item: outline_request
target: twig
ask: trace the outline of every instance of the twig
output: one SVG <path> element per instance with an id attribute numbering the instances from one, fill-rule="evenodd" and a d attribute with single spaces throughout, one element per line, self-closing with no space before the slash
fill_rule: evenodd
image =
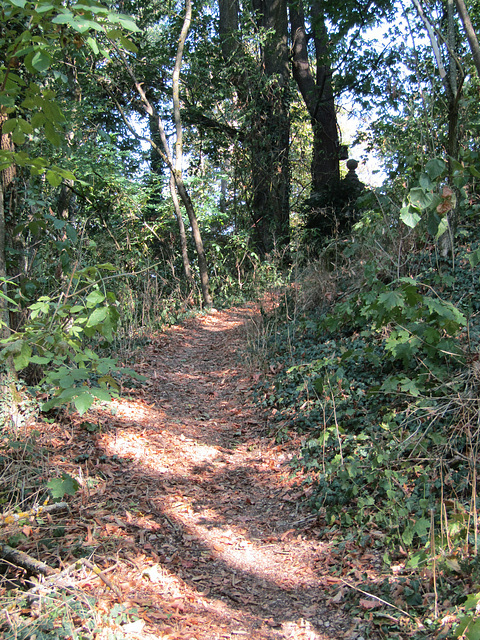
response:
<path id="1" fill-rule="evenodd" d="M 371 598 L 380 602 L 385 605 L 393 608 L 397 610 L 416 622 L 419 623 L 418 619 L 416 618 L 406 611 L 387 601 L 377 596 L 367 592 L 341 578 L 341 581 L 347 586 Z"/>
<path id="2" fill-rule="evenodd" d="M 64 502 L 56 503 L 48 505 L 41 505 L 32 507 L 29 511 L 16 513 L 12 513 L 0 514 L 0 526 L 10 525 L 16 523 L 20 520 L 37 517 L 44 513 L 48 513 L 59 510 L 68 509 L 68 504 Z"/>

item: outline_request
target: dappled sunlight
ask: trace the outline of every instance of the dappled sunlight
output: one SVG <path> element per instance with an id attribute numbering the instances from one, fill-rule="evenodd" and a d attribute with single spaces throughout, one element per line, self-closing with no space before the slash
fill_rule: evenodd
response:
<path id="1" fill-rule="evenodd" d="M 68 430 L 59 425 L 43 432 L 43 444 L 49 447 L 51 468 L 73 475 L 82 489 L 72 506 L 82 516 L 74 537 L 81 550 L 103 567 L 120 587 L 124 601 L 138 608 L 152 636 L 210 640 L 239 636 L 259 640 L 333 640 L 350 637 L 343 632 L 352 625 L 341 607 L 333 608 L 328 599 L 343 597 L 341 581 L 322 567 L 330 548 L 301 524 L 312 521 L 297 500 L 304 494 L 285 466 L 291 444 L 277 445 L 265 432 L 262 420 L 248 396 L 253 374 L 241 369 L 234 353 L 241 329 L 237 316 L 231 325 L 227 311 L 221 317 L 196 319 L 162 337 L 161 350 L 154 341 L 142 354 L 140 370 L 148 376 L 149 384 L 107 405 L 103 404 L 90 411 L 90 419 L 77 418 Z M 93 586 L 98 597 L 111 599 L 111 594 L 99 583 Z M 75 464 L 66 461 L 66 451 Z"/>

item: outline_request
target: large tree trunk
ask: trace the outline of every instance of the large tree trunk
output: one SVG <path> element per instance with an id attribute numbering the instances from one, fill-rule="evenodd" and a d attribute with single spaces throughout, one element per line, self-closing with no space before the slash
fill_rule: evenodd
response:
<path id="1" fill-rule="evenodd" d="M 312 174 L 312 190 L 318 192 L 338 183 L 340 178 L 339 163 L 339 141 L 337 120 L 331 80 L 332 73 L 328 53 L 328 35 L 320 2 L 314 0 L 311 5 L 311 27 L 314 41 L 317 69 L 315 78 L 309 63 L 304 13 L 301 1 L 290 6 L 290 16 L 292 47 L 293 75 L 311 118 L 314 139 L 311 170 Z"/>
<path id="2" fill-rule="evenodd" d="M 232 65 L 231 78 L 237 89 L 240 104 L 251 112 L 249 132 L 244 136 L 249 154 L 253 196 L 251 201 L 252 215 L 257 237 L 258 248 L 263 255 L 274 250 L 283 250 L 288 246 L 290 233 L 289 216 L 290 175 L 289 162 L 289 149 L 290 127 L 288 89 L 289 81 L 287 0 L 253 0 L 253 7 L 256 13 L 257 25 L 267 30 L 269 34 L 262 48 L 258 67 L 253 77 L 247 77 L 247 64 L 240 68 Z M 222 53 L 226 63 L 231 64 L 241 49 L 241 43 L 235 38 L 238 25 L 238 0 L 219 0 L 220 19 L 219 24 Z"/>
<path id="3" fill-rule="evenodd" d="M 264 251 L 281 250 L 288 245 L 290 236 L 289 221 L 290 171 L 289 162 L 289 148 L 290 128 L 288 91 L 289 77 L 288 42 L 288 24 L 286 0 L 254 0 L 253 5 L 257 12 L 259 25 L 272 34 L 265 42 L 262 53 L 265 81 L 265 89 L 257 104 L 256 124 L 259 130 L 253 129 L 252 146 L 253 207 L 258 234 Z"/>

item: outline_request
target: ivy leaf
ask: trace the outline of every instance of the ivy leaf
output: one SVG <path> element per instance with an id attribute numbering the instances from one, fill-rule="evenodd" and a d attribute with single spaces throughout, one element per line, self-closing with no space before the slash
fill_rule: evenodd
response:
<path id="1" fill-rule="evenodd" d="M 61 478 L 53 479 L 46 484 L 54 500 L 62 499 L 64 495 L 74 496 L 79 488 L 79 484 L 76 479 L 72 478 L 69 474 L 63 473 Z"/>
<path id="2" fill-rule="evenodd" d="M 384 307 L 389 310 L 390 310 L 396 307 L 403 307 L 405 302 L 403 294 L 399 291 L 388 291 L 390 292 L 383 293 L 378 296 L 378 302 Z"/>
<path id="3" fill-rule="evenodd" d="M 477 249 L 468 255 L 468 260 L 472 268 L 477 266 L 480 262 L 480 248 L 477 248 Z"/>

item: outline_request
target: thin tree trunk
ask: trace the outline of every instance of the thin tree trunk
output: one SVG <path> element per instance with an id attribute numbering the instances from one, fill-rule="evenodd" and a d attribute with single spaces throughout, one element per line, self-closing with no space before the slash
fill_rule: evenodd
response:
<path id="1" fill-rule="evenodd" d="M 7 296 L 8 292 L 6 282 L 7 275 L 6 262 L 6 229 L 4 203 L 4 196 L 3 185 L 0 184 L 0 288 L 3 294 Z M 2 296 L 0 296 L 0 338 L 6 338 L 9 334 L 9 316 L 7 300 Z"/>
<path id="2" fill-rule="evenodd" d="M 185 186 L 181 172 L 176 172 L 175 163 L 171 153 L 162 120 L 147 97 L 142 83 L 140 83 L 122 51 L 116 47 L 117 52 L 125 68 L 130 76 L 139 95 L 146 113 L 156 125 L 162 146 L 162 149 L 151 139 L 147 140 L 164 160 L 174 178 L 178 194 L 184 205 L 189 219 L 197 255 L 201 284 L 203 302 L 206 308 L 212 307 L 212 300 L 209 289 L 209 281 L 207 264 L 201 234 L 192 201 Z M 116 101 L 118 107 L 122 113 L 120 104 Z M 131 129 L 127 120 L 123 118 L 127 125 Z M 183 43 L 179 42 L 183 52 Z M 188 7 L 186 13 L 188 17 Z M 187 4 L 191 3 L 187 0 Z"/>
<path id="3" fill-rule="evenodd" d="M 176 59 L 172 79 L 173 103 L 174 118 L 176 131 L 175 152 L 174 175 L 178 193 L 184 204 L 190 223 L 197 253 L 202 292 L 204 303 L 209 308 L 212 304 L 209 289 L 208 269 L 201 234 L 191 198 L 188 193 L 183 180 L 183 133 L 180 104 L 179 89 L 179 82 L 183 56 L 184 45 L 191 25 L 192 9 L 191 0 L 185 0 L 185 17 L 178 43 Z"/>
<path id="4" fill-rule="evenodd" d="M 0 287 L 3 294 L 8 296 L 7 275 L 6 247 L 7 237 L 7 227 L 5 209 L 5 194 L 8 187 L 12 184 L 16 171 L 16 166 L 12 163 L 10 167 L 0 172 L 0 279 Z M 7 300 L 3 297 L 0 297 L 0 336 L 4 338 L 8 337 L 10 333 L 10 320 Z M 11 139 L 9 135 L 2 134 L 0 145 L 2 150 L 13 151 L 14 147 Z M 0 110 L 0 132 L 4 123 L 9 117 L 2 107 Z M 11 366 L 11 360 L 6 364 Z"/>
<path id="5" fill-rule="evenodd" d="M 194 284 L 188 252 L 186 232 L 179 201 L 177 195 L 175 181 L 173 174 L 171 172 L 170 181 L 170 191 L 179 228 L 180 245 L 185 276 L 189 285 L 192 286 Z"/>
<path id="6" fill-rule="evenodd" d="M 461 19 L 468 40 L 477 74 L 480 79 L 480 47 L 476 33 L 474 29 L 467 9 L 464 0 L 455 0 L 457 11 Z"/>
<path id="7" fill-rule="evenodd" d="M 462 92 L 464 73 L 458 58 L 455 53 L 457 43 L 456 38 L 456 28 L 453 9 L 453 0 L 447 0 L 447 36 L 448 70 L 444 65 L 439 43 L 435 34 L 435 30 L 430 18 L 426 15 L 419 0 L 412 0 L 419 16 L 426 28 L 441 80 L 443 84 L 448 105 L 448 135 L 446 147 L 446 151 L 448 158 L 448 165 L 449 181 L 452 188 L 459 195 L 453 181 L 453 173 L 452 160 L 458 160 L 458 138 L 459 102 Z M 438 240 L 440 255 L 445 259 L 449 257 L 454 258 L 454 239 L 458 221 L 458 204 L 459 200 L 457 196 L 454 208 L 450 211 L 445 213 L 448 228 Z M 458 0 L 455 1 L 458 8 Z"/>

